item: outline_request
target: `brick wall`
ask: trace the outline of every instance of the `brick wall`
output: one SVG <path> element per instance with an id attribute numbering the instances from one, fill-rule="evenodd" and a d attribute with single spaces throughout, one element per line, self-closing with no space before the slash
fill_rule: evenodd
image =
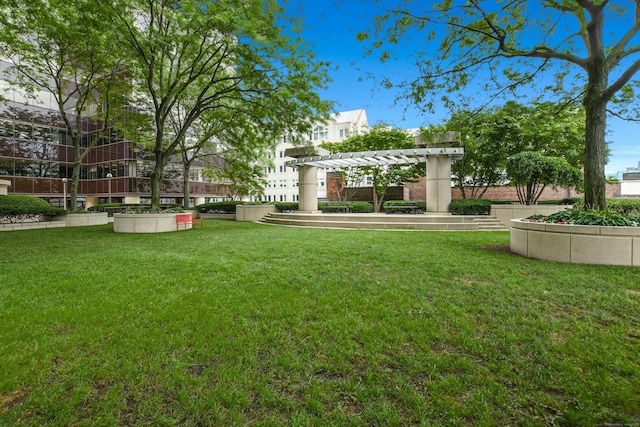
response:
<path id="1" fill-rule="evenodd" d="M 419 182 L 415 183 L 409 183 L 402 187 L 389 187 L 385 196 L 385 200 L 401 200 L 426 201 L 426 178 L 421 178 Z M 502 186 L 500 187 L 490 187 L 482 198 L 493 200 L 518 202 L 516 188 Z M 569 197 L 581 197 L 584 195 L 572 189 L 559 188 L 556 190 L 548 186 L 543 192 L 539 200 L 557 200 Z M 357 190 L 356 195 L 353 199 L 355 201 L 372 201 L 372 191 L 371 187 L 364 187 Z M 332 200 L 338 200 L 337 196 L 335 192 L 336 185 L 335 180 L 335 175 L 328 174 L 327 179 L 327 197 Z M 606 184 L 606 194 L 607 198 L 621 197 L 620 184 Z M 462 198 L 459 188 L 452 188 L 452 199 L 458 199 Z"/>

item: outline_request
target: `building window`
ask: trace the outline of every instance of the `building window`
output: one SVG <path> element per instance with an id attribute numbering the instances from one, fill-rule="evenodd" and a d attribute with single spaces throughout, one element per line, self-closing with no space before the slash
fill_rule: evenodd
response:
<path id="1" fill-rule="evenodd" d="M 284 158 L 285 157 L 284 154 L 285 152 L 283 151 L 279 151 L 279 156 L 280 158 Z"/>
<path id="2" fill-rule="evenodd" d="M 281 180 L 279 181 L 279 185 L 281 188 L 285 188 L 286 186 L 286 180 Z"/>
<path id="3" fill-rule="evenodd" d="M 348 138 L 349 136 L 349 129 L 340 129 L 339 134 L 340 138 Z"/>
<path id="4" fill-rule="evenodd" d="M 324 187 L 325 185 L 325 181 L 324 179 L 320 179 L 319 181 L 318 179 L 318 184 L 320 187 Z"/>
<path id="5" fill-rule="evenodd" d="M 286 202 L 287 196 L 285 195 L 280 195 L 280 202 Z"/>
<path id="6" fill-rule="evenodd" d="M 312 139 L 315 141 L 322 140 L 328 138 L 328 128 L 319 126 L 313 129 L 313 135 Z"/>

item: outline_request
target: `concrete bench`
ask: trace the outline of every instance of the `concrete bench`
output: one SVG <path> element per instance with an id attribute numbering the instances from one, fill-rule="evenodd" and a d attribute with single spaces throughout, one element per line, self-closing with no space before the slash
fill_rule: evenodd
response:
<path id="1" fill-rule="evenodd" d="M 332 205 L 328 205 L 320 206 L 320 210 L 324 213 L 338 212 L 341 213 L 351 213 L 351 206 L 347 203 L 348 204 Z"/>
<path id="2" fill-rule="evenodd" d="M 199 223 L 202 230 L 203 227 L 203 220 L 200 218 L 194 218 L 191 213 L 180 213 L 176 215 L 176 222 L 177 230 L 180 230 L 181 225 L 183 225 L 185 230 L 187 230 L 189 224 L 193 227 L 193 225 Z"/>

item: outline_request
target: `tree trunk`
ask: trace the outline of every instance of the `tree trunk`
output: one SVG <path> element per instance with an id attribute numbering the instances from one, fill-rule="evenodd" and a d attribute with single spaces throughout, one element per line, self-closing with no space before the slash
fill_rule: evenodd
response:
<path id="1" fill-rule="evenodd" d="M 76 160 L 73 167 L 72 174 L 72 180 L 71 178 L 72 183 L 70 193 L 70 210 L 74 211 L 78 210 L 77 198 L 78 194 L 79 181 L 81 166 L 81 160 Z M 76 159 L 78 158 L 76 155 Z"/>
<path id="2" fill-rule="evenodd" d="M 588 8 L 592 20 L 587 26 L 587 32 L 590 50 L 587 66 L 588 82 L 584 98 L 585 116 L 585 145 L 584 168 L 585 207 L 589 209 L 600 210 L 606 208 L 606 191 L 604 170 L 606 158 L 605 130 L 606 126 L 606 108 L 608 100 L 605 94 L 609 84 L 608 79 L 609 68 L 607 64 L 606 53 L 603 44 L 604 16 L 601 7 Z"/>
<path id="3" fill-rule="evenodd" d="M 164 174 L 164 169 L 165 159 L 162 151 L 158 150 L 154 150 L 155 154 L 155 159 L 154 170 L 151 176 L 151 208 L 160 208 L 160 197 L 161 193 Z"/>
<path id="4" fill-rule="evenodd" d="M 373 204 L 374 208 L 374 212 L 377 213 L 379 212 L 378 201 L 378 195 L 376 189 L 375 182 L 373 182 L 372 188 Z"/>
<path id="5" fill-rule="evenodd" d="M 605 178 L 606 144 L 605 139 L 606 117 L 606 103 L 599 99 L 590 102 L 589 92 L 585 98 L 586 122 L 586 138 L 584 162 L 585 207 L 590 209 L 601 210 L 606 207 L 606 189 Z"/>
<path id="6" fill-rule="evenodd" d="M 190 206 L 189 205 L 190 193 L 189 182 L 190 162 L 183 160 L 183 209 L 188 210 Z"/>

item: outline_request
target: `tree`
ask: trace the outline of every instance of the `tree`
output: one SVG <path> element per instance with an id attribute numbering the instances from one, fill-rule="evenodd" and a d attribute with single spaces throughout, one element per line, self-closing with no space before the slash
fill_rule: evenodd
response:
<path id="1" fill-rule="evenodd" d="M 518 196 L 520 202 L 527 205 L 535 204 L 545 188 L 550 185 L 555 188 L 559 186 L 568 187 L 576 187 L 582 179 L 582 175 L 579 169 L 573 167 L 563 158 L 550 156 L 546 156 L 538 152 L 524 151 L 510 157 L 506 164 L 506 173 L 512 184 L 516 187 Z"/>
<path id="2" fill-rule="evenodd" d="M 570 165 L 581 168 L 584 155 L 584 116 L 579 109 L 569 108 L 565 105 L 547 102 L 526 106 L 510 101 L 501 106 L 488 108 L 481 111 L 466 110 L 457 112 L 443 126 L 424 129 L 427 134 L 437 131 L 456 131 L 461 133 L 461 144 L 466 151 L 463 160 L 452 164 L 455 185 L 460 189 L 464 198 L 481 198 L 489 187 L 501 184 L 505 178 L 505 166 L 509 156 L 524 151 L 537 151 L 548 156 L 562 157 L 568 161 Z"/>
<path id="3" fill-rule="evenodd" d="M 448 0 L 433 4 L 431 11 L 419 10 L 421 3 L 404 0 L 401 6 L 378 17 L 372 33 L 358 34 L 360 41 L 374 36 L 374 48 L 399 44 L 411 31 L 426 32 L 425 40 L 440 40 L 436 55 L 433 49 L 417 52 L 419 77 L 403 83 L 410 101 L 426 108 L 433 107 L 433 94 L 443 91 L 460 94 L 462 89 L 472 84 L 493 94 L 484 104 L 490 104 L 495 97 L 512 93 L 522 86 L 544 81 L 545 71 L 553 72 L 556 81 L 545 93 L 563 97 L 567 102 L 580 101 L 584 108 L 586 131 L 584 161 L 585 206 L 602 210 L 606 205 L 604 168 L 606 161 L 605 133 L 607 113 L 630 115 L 638 120 L 638 98 L 634 92 L 640 82 L 632 80 L 640 68 L 640 46 L 637 42 L 640 29 L 640 1 L 634 0 L 633 6 L 623 7 L 608 0 L 514 0 L 506 2 L 474 0 Z M 392 59 L 392 53 L 386 48 L 381 55 L 382 60 Z M 485 85 L 479 84 L 475 76 L 482 76 Z M 605 22 L 613 26 L 605 32 Z M 620 107 L 616 112 L 610 106 Z M 444 95 L 445 102 L 452 100 Z"/>
<path id="4" fill-rule="evenodd" d="M 73 0 L 34 0 L 28 2 L 10 0 L 3 2 L 3 12 L 0 16 L 0 24 L 5 28 L 0 34 L 0 53 L 12 62 L 13 84 L 23 91 L 27 96 L 38 102 L 38 93 L 43 91 L 52 95 L 74 147 L 73 169 L 71 178 L 70 203 L 71 210 L 77 210 L 77 195 L 82 162 L 92 148 L 106 136 L 113 108 L 117 104 L 120 92 L 124 87 L 121 75 L 123 67 L 118 54 L 113 50 L 114 40 L 108 37 L 114 32 L 108 31 L 108 17 L 100 0 L 89 0 L 81 2 Z M 87 146 L 83 146 L 83 134 L 90 128 L 97 130 Z"/>
<path id="5" fill-rule="evenodd" d="M 266 183 L 264 171 L 264 167 L 257 163 L 247 162 L 245 158 L 242 158 L 235 153 L 227 152 L 221 163 L 220 167 L 210 167 L 205 170 L 205 175 L 227 187 L 233 200 L 241 200 L 246 197 L 252 197 L 258 199 L 262 197 Z"/>
<path id="6" fill-rule="evenodd" d="M 152 176 L 152 207 L 159 204 L 164 167 L 192 126 L 204 114 L 221 114 L 225 118 L 233 114 L 251 117 L 273 136 L 296 131 L 307 132 L 315 118 L 326 116 L 331 104 L 321 100 L 315 91 L 327 82 L 325 64 L 314 61 L 313 55 L 302 41 L 289 35 L 296 31 L 295 20 L 288 20 L 276 0 L 267 0 L 263 2 L 182 0 L 177 2 L 162 0 L 128 0 L 130 13 L 123 14 L 121 10 L 113 9 L 113 20 L 121 30 L 121 41 L 130 53 L 130 71 L 134 80 L 140 83 L 134 103 L 150 119 L 145 129 L 151 132 L 151 138 L 140 140 L 152 154 L 155 164 Z M 170 114 L 179 105 L 183 119 L 179 128 L 168 131 Z M 254 144 L 272 144 L 267 140 L 253 140 Z M 293 26 L 284 31 L 285 23 Z"/>
<path id="7" fill-rule="evenodd" d="M 362 184 L 363 180 L 366 178 L 367 174 L 362 168 L 353 167 L 351 168 L 345 168 L 335 171 L 338 179 L 336 181 L 336 191 L 339 201 L 344 202 L 349 202 L 353 197 Z"/>
<path id="8" fill-rule="evenodd" d="M 332 152 L 356 152 L 415 148 L 415 138 L 404 131 L 399 129 L 393 129 L 383 124 L 375 126 L 366 133 L 355 135 L 341 142 L 327 143 L 321 145 Z M 386 189 L 391 184 L 401 185 L 407 182 L 412 182 L 420 176 L 424 176 L 425 170 L 425 163 L 420 164 L 402 165 L 388 165 L 366 166 L 359 167 L 364 176 L 372 176 L 372 196 L 374 204 L 374 211 L 379 212 L 383 203 Z"/>

